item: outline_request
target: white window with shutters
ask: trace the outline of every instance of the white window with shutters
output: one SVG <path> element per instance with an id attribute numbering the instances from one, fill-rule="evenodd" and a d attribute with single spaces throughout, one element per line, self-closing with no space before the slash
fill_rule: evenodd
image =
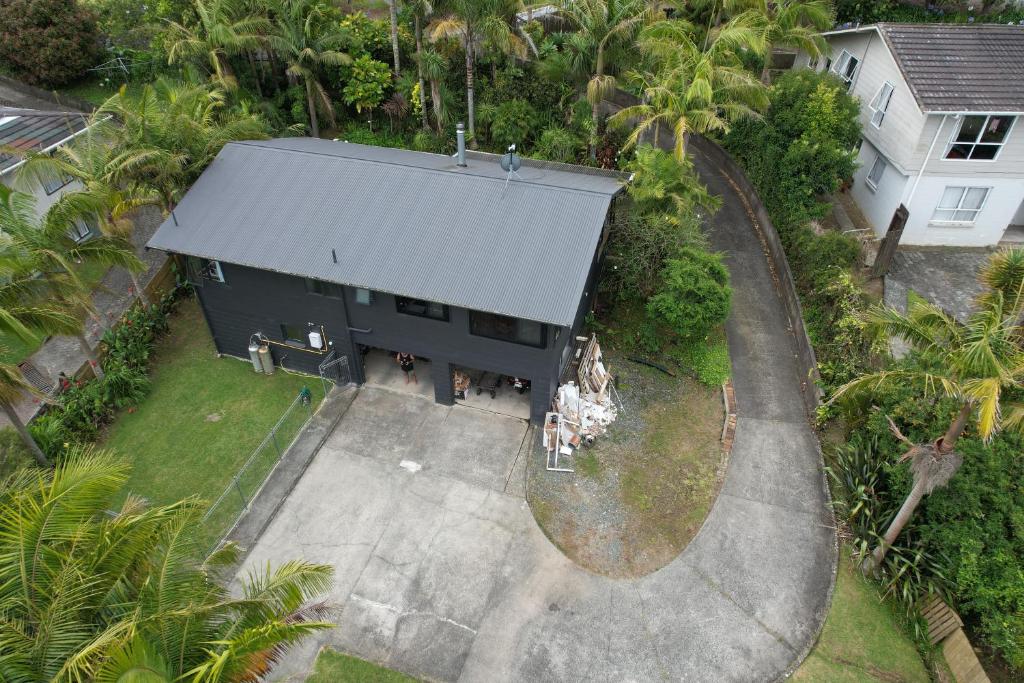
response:
<path id="1" fill-rule="evenodd" d="M 869 105 L 869 109 L 872 112 L 870 122 L 876 128 L 880 128 L 882 124 L 894 90 L 893 84 L 889 82 L 884 82 Z"/>

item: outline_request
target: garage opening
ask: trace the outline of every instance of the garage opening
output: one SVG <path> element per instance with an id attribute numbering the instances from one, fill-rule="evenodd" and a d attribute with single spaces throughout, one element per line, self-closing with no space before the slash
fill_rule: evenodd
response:
<path id="1" fill-rule="evenodd" d="M 412 371 L 406 374 L 398 358 L 399 351 L 388 350 L 365 346 L 360 346 L 366 384 L 424 396 L 434 399 L 434 386 L 431 373 L 431 364 L 429 359 L 417 356 L 412 359 Z"/>
<path id="2" fill-rule="evenodd" d="M 453 384 L 455 388 L 455 403 L 527 420 L 530 418 L 531 396 L 531 385 L 530 380 L 492 372 L 458 366 L 453 366 Z"/>

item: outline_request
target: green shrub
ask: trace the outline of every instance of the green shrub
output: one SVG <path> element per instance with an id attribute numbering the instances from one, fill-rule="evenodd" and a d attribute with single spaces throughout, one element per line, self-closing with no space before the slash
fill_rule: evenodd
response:
<path id="1" fill-rule="evenodd" d="M 580 153 L 585 147 L 583 140 L 572 132 L 561 126 L 551 126 L 543 131 L 536 145 L 533 156 L 542 159 L 565 163 L 574 163 Z"/>
<path id="2" fill-rule="evenodd" d="M 666 326 L 684 339 L 704 339 L 711 330 L 723 323 L 728 314 L 731 298 L 731 290 L 728 283 L 728 273 L 719 256 L 689 247 L 683 249 L 673 258 L 666 262 L 659 291 L 647 301 L 647 313 L 654 320 Z"/>
<path id="3" fill-rule="evenodd" d="M 379 106 L 383 100 L 386 90 L 391 84 L 391 71 L 387 64 L 373 59 L 366 54 L 355 59 L 350 68 L 347 80 L 342 90 L 344 101 L 348 104 L 354 106 L 359 113 L 372 110 Z"/>
<path id="4" fill-rule="evenodd" d="M 412 142 L 412 148 L 418 151 L 430 152 L 440 154 L 447 154 L 454 146 L 446 134 L 438 134 L 429 130 L 420 130 L 415 133 Z"/>
<path id="5" fill-rule="evenodd" d="M 812 290 L 820 288 L 832 282 L 836 276 L 836 271 L 847 272 L 858 262 L 860 251 L 860 245 L 856 238 L 836 231 L 826 231 L 820 235 L 807 225 L 793 231 L 786 246 L 787 256 L 798 286 L 805 290 Z"/>
<path id="6" fill-rule="evenodd" d="M 17 77 L 31 84 L 52 87 L 66 84 L 80 77 L 90 68 L 96 65 L 101 49 L 97 25 L 93 14 L 73 0 L 4 0 L 0 5 L 0 61 Z"/>
<path id="7" fill-rule="evenodd" d="M 683 248 L 690 247 L 704 248 L 705 240 L 699 221 L 692 214 L 683 225 L 674 220 L 669 214 L 653 212 L 646 214 L 627 209 L 616 217 L 610 234 L 602 280 L 602 285 L 612 298 L 617 300 L 641 298 L 646 299 L 657 290 L 666 261 L 678 255 Z"/>
<path id="8" fill-rule="evenodd" d="M 708 338 L 699 340 L 688 340 L 676 345 L 669 350 L 669 355 L 683 367 L 693 372 L 701 383 L 710 387 L 719 386 L 727 380 L 731 373 L 731 365 L 726 341 L 723 335 L 712 335 Z"/>
<path id="9" fill-rule="evenodd" d="M 533 106 L 527 101 L 522 99 L 512 99 L 499 103 L 488 118 L 490 138 L 496 145 L 502 148 L 513 143 L 522 148 L 526 147 L 530 142 L 537 123 L 537 113 Z"/>

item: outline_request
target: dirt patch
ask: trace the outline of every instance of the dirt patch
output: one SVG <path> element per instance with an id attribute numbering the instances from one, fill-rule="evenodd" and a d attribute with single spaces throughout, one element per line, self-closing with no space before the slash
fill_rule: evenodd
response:
<path id="1" fill-rule="evenodd" d="M 218 412 L 213 412 L 215 413 L 208 414 L 205 419 L 206 422 L 219 422 L 223 418 L 223 414 Z"/>
<path id="2" fill-rule="evenodd" d="M 698 532 L 719 490 L 725 470 L 720 439 L 724 415 L 720 388 L 709 388 L 685 376 L 672 378 L 659 371 L 606 353 L 612 373 L 617 376 L 622 404 L 618 419 L 597 443 L 565 461 L 576 470 L 573 474 L 546 471 L 544 450 L 537 445 L 528 476 L 528 498 L 535 517 L 550 539 L 571 559 L 593 572 L 616 577 L 641 576 L 660 568 L 675 558 Z"/>

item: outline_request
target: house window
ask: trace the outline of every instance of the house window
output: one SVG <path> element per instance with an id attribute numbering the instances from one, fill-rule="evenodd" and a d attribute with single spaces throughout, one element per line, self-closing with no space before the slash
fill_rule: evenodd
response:
<path id="1" fill-rule="evenodd" d="M 74 220 L 72 227 L 68 232 L 69 236 L 77 242 L 85 241 L 97 232 L 97 226 L 94 219 L 83 219 L 79 218 Z"/>
<path id="2" fill-rule="evenodd" d="M 866 184 L 873 190 L 877 190 L 886 168 L 888 164 L 880 153 L 879 155 L 877 155 L 873 164 L 869 172 L 866 177 Z"/>
<path id="3" fill-rule="evenodd" d="M 848 90 L 852 83 L 860 60 L 844 49 L 837 60 L 834 65 L 833 70 L 847 85 Z"/>
<path id="4" fill-rule="evenodd" d="M 1016 117 L 1001 115 L 969 115 L 963 117 L 957 130 L 946 152 L 945 159 L 992 160 L 996 158 L 1014 123 Z"/>
<path id="5" fill-rule="evenodd" d="M 405 297 L 397 296 L 395 298 L 397 312 L 404 314 L 428 318 L 441 321 L 449 321 L 449 313 L 448 306 L 439 303 Z"/>
<path id="6" fill-rule="evenodd" d="M 341 294 L 341 287 L 335 284 L 311 278 L 304 278 L 305 286 L 307 293 L 334 298 L 340 298 Z"/>
<path id="7" fill-rule="evenodd" d="M 46 195 L 51 195 L 70 183 L 73 178 L 70 175 L 60 174 L 56 176 L 45 180 L 41 184 Z"/>
<path id="8" fill-rule="evenodd" d="M 371 290 L 364 288 L 357 288 L 355 291 L 355 300 L 357 304 L 368 306 L 373 303 L 373 294 Z"/>
<path id="9" fill-rule="evenodd" d="M 891 83 L 885 82 L 880 88 L 871 102 L 869 106 L 872 113 L 870 121 L 874 127 L 879 129 L 887 111 L 894 88 Z"/>
<path id="10" fill-rule="evenodd" d="M 807 67 L 812 70 L 817 70 L 820 62 L 820 56 L 808 55 L 806 63 Z"/>
<path id="11" fill-rule="evenodd" d="M 299 326 L 291 324 L 284 323 L 280 325 L 281 329 L 282 337 L 287 343 L 305 346 L 307 341 L 305 332 L 303 328 Z"/>
<path id="12" fill-rule="evenodd" d="M 986 202 L 991 188 L 981 187 L 947 186 L 939 202 L 932 218 L 932 223 L 965 225 L 963 226 L 973 225 Z"/>
<path id="13" fill-rule="evenodd" d="M 194 285 L 202 286 L 205 281 L 225 282 L 220 263 L 218 261 L 189 256 L 186 260 L 186 265 L 189 281 Z"/>
<path id="14" fill-rule="evenodd" d="M 489 313 L 470 311 L 469 317 L 471 334 L 536 347 L 543 348 L 546 343 L 545 327 L 542 323 Z"/>

